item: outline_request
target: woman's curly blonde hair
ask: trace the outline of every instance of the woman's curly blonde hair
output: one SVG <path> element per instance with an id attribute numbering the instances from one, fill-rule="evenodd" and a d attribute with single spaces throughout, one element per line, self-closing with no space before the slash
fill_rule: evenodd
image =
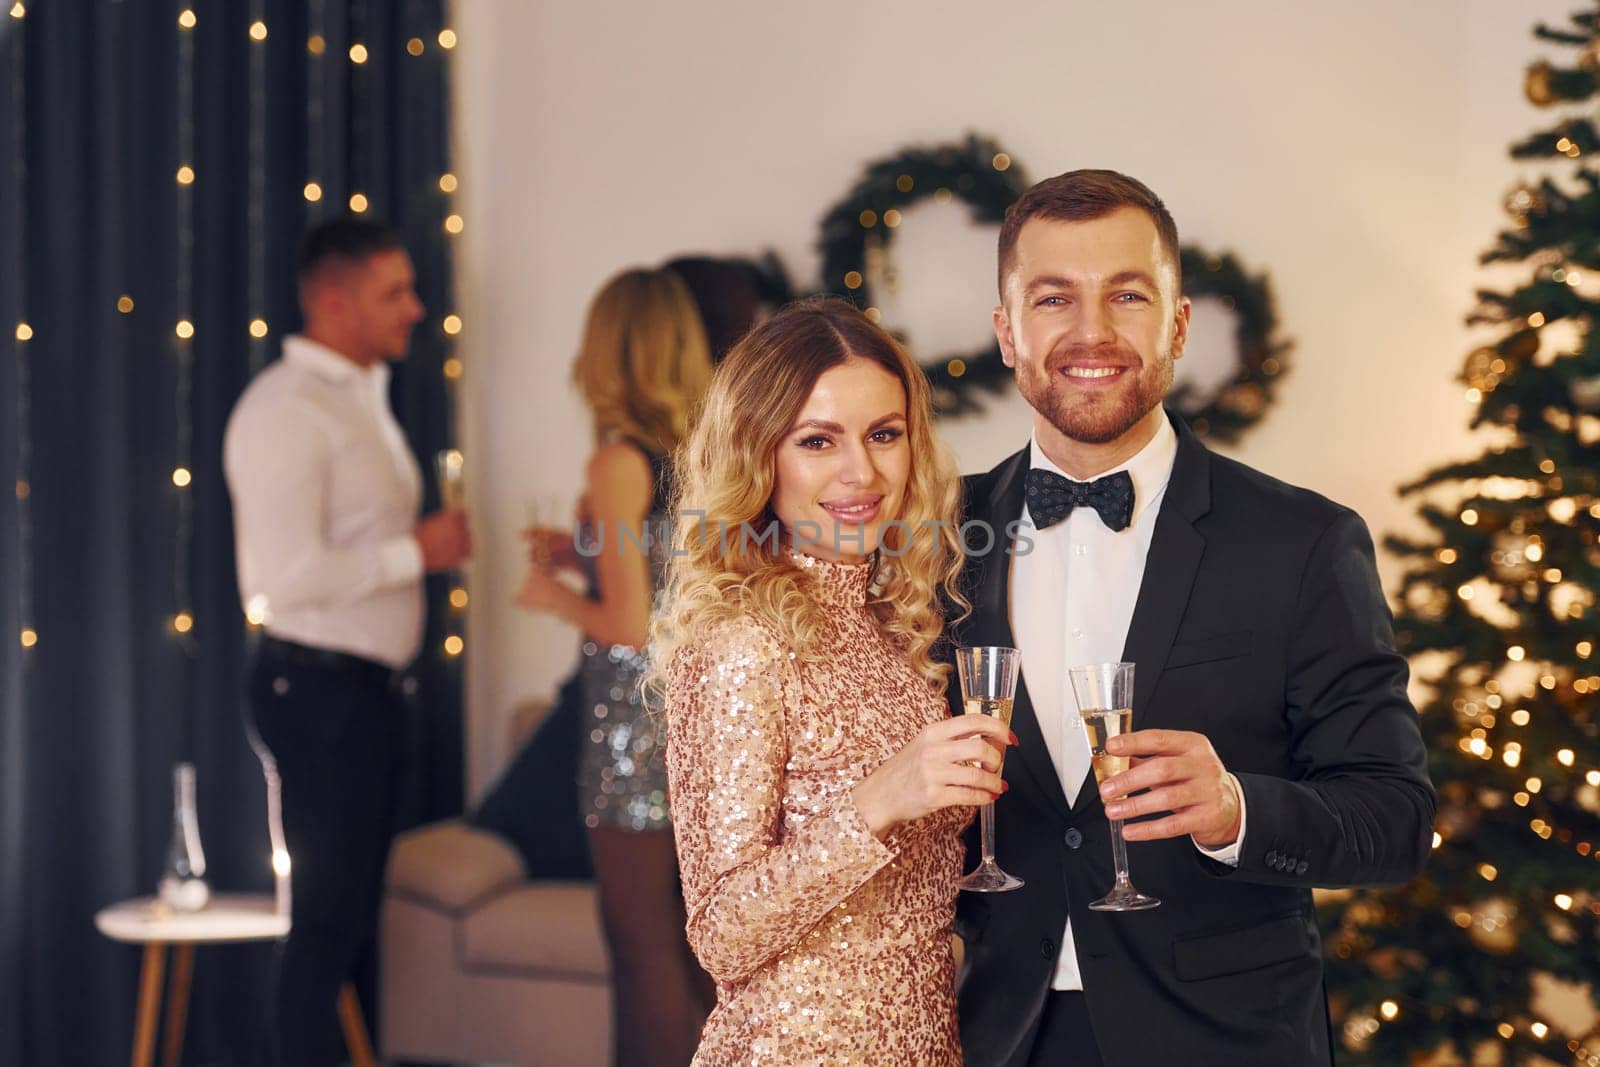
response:
<path id="1" fill-rule="evenodd" d="M 847 302 L 837 298 L 812 298 L 792 304 L 745 336 L 717 368 L 697 420 L 675 458 L 675 517 L 667 582 L 651 631 L 651 674 L 646 683 L 659 692 L 675 653 L 720 623 L 750 616 L 767 625 L 803 659 L 819 659 L 823 607 L 805 592 L 805 570 L 789 557 L 787 534 L 780 538 L 771 502 L 775 489 L 777 452 L 824 372 L 854 358 L 876 363 L 904 386 L 911 466 L 900 512 L 883 532 L 868 603 L 884 631 L 935 691 L 944 689 L 949 669 L 932 654 L 945 623 L 940 599 L 962 611 L 967 605 L 955 586 L 963 558 L 956 525 L 961 485 L 953 461 L 933 433 L 930 388 L 919 367 L 896 341 Z"/>

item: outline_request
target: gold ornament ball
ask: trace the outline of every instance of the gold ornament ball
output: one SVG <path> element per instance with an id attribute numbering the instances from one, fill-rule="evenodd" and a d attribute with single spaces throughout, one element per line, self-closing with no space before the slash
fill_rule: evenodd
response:
<path id="1" fill-rule="evenodd" d="M 1600 72 L 1600 38 L 1595 38 L 1579 53 L 1578 62 L 1580 68 L 1591 73 Z"/>
<path id="2" fill-rule="evenodd" d="M 1551 68 L 1548 62 L 1541 60 L 1529 66 L 1525 75 L 1524 90 L 1529 101 L 1537 106 L 1546 107 L 1556 103 L 1558 99 L 1551 84 Z"/>

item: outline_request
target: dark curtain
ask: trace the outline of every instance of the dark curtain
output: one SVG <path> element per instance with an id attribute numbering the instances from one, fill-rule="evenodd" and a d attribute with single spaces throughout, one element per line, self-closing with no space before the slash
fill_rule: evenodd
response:
<path id="1" fill-rule="evenodd" d="M 442 0 L 25 0 L 2 0 L 0 25 L 0 471 L 16 471 L 17 492 L 0 494 L 0 1064 L 101 1066 L 128 1059 L 140 951 L 102 939 L 92 922 L 98 908 L 154 891 L 172 828 L 172 765 L 186 759 L 197 765 L 199 822 L 213 891 L 270 891 L 263 774 L 242 730 L 242 675 L 252 637 L 237 600 L 230 510 L 220 462 L 222 429 L 241 388 L 299 324 L 292 278 L 293 247 L 307 225 L 347 210 L 354 193 L 405 233 L 429 312 L 394 380 L 394 407 L 429 478 L 429 508 L 436 506 L 432 455 L 452 440 L 450 215 L 446 23 Z M 431 580 L 429 640 L 416 667 L 409 822 L 459 811 L 463 789 L 459 660 L 443 649 L 462 622 L 447 604 L 448 582 Z M 184 1061 L 195 1065 L 253 1062 L 270 945 L 199 948 Z"/>

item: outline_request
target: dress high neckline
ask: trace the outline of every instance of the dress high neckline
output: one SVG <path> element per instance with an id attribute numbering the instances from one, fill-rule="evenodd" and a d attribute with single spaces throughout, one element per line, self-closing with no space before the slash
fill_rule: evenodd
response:
<path id="1" fill-rule="evenodd" d="M 790 555 L 795 564 L 810 575 L 809 591 L 823 604 L 836 607 L 861 607 L 866 604 L 868 590 L 875 569 L 872 559 L 853 564 L 826 560 L 791 549 Z"/>

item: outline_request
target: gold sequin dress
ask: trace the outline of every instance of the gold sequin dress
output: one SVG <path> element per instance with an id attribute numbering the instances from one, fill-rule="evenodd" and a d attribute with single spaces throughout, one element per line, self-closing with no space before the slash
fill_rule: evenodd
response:
<path id="1" fill-rule="evenodd" d="M 950 934 L 964 853 L 959 834 L 972 816 L 971 808 L 949 808 L 897 828 L 887 843 L 875 839 L 857 813 L 850 792 L 864 777 L 948 711 L 883 634 L 865 605 L 871 565 L 850 566 L 801 556 L 812 594 L 830 610 L 824 660 L 801 663 L 769 627 L 751 618 L 721 625 L 699 643 L 680 649 L 667 671 L 669 789 L 692 947 L 717 984 L 718 1002 L 704 1029 L 695 1067 L 838 1065 L 943 1067 L 960 1064 Z"/>

